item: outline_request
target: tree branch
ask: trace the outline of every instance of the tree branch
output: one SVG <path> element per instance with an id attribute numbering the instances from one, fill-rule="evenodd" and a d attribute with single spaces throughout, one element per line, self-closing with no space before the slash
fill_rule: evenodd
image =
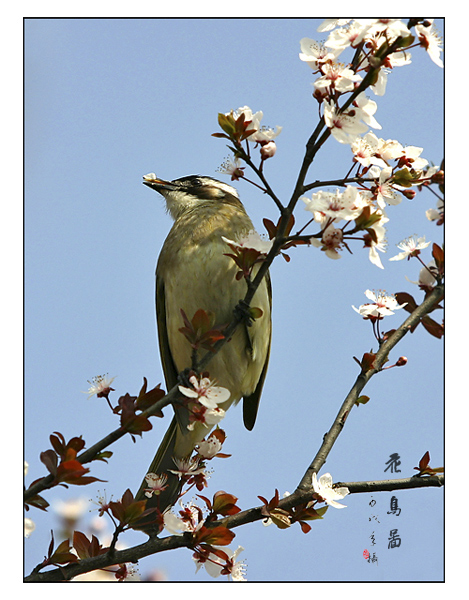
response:
<path id="1" fill-rule="evenodd" d="M 173 535 L 162 538 L 152 537 L 146 542 L 137 546 L 123 550 L 115 551 L 89 558 L 58 568 L 41 573 L 37 569 L 24 579 L 25 582 L 49 582 L 69 580 L 83 573 L 125 563 L 135 563 L 144 557 L 165 551 L 183 547 L 190 548 L 192 543 L 191 534 Z M 420 488 L 427 487 L 441 487 L 444 483 L 444 475 L 436 475 L 429 477 L 412 477 L 392 480 L 337 483 L 333 487 L 347 487 L 350 493 L 366 493 Z M 232 529 L 266 518 L 262 513 L 262 507 L 254 507 L 213 523 L 214 527 L 220 525 Z M 298 491 L 280 501 L 278 507 L 286 510 L 313 500 L 313 491 Z"/>
<path id="2" fill-rule="evenodd" d="M 307 490 L 311 488 L 313 473 L 319 471 L 326 461 L 328 455 L 341 432 L 347 419 L 361 392 L 370 379 L 377 373 L 381 371 L 390 352 L 396 345 L 427 313 L 431 312 L 444 296 L 444 285 L 437 285 L 434 289 L 426 298 L 381 346 L 375 356 L 372 369 L 360 373 L 342 405 L 331 428 L 325 436 L 319 451 L 298 485 L 298 490 Z"/>

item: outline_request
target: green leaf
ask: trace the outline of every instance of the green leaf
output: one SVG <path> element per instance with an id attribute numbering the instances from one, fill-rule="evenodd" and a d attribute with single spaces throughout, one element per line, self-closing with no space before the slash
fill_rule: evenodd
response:
<path id="1" fill-rule="evenodd" d="M 370 399 L 371 398 L 365 395 L 362 395 L 356 400 L 355 405 L 358 406 L 361 404 L 366 404 Z"/>

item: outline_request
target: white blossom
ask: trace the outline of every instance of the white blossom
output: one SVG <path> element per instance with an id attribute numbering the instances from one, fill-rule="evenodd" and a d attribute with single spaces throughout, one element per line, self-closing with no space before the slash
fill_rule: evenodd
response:
<path id="1" fill-rule="evenodd" d="M 320 213 L 336 220 L 353 220 L 357 218 L 361 212 L 364 205 L 361 199 L 360 193 L 356 187 L 348 185 L 345 191 L 341 193 L 337 188 L 335 192 L 330 192 L 321 190 L 313 194 L 311 199 L 302 196 L 302 199 L 305 203 L 305 210 L 315 213 Z"/>
<path id="2" fill-rule="evenodd" d="M 148 487 L 145 491 L 145 497 L 152 498 L 153 494 L 158 495 L 167 488 L 167 475 L 165 474 L 158 475 L 154 473 L 150 472 L 145 477 Z"/>
<path id="3" fill-rule="evenodd" d="M 25 538 L 29 538 L 32 533 L 35 529 L 36 528 L 35 524 L 32 519 L 28 518 L 24 518 L 24 536 Z"/>
<path id="4" fill-rule="evenodd" d="M 262 253 L 267 255 L 270 250 L 274 241 L 263 238 L 256 230 L 252 230 L 246 234 L 239 236 L 237 240 L 231 240 L 223 236 L 222 237 L 223 241 L 229 245 L 241 248 L 251 248 L 256 250 Z"/>
<path id="5" fill-rule="evenodd" d="M 218 408 L 218 404 L 221 404 L 227 401 L 231 395 L 229 390 L 215 385 L 215 383 L 208 378 L 201 378 L 200 381 L 194 375 L 189 378 L 189 382 L 193 385 L 193 388 L 189 388 L 179 385 L 179 391 L 187 397 L 195 399 L 204 406 L 210 409 L 214 409 Z"/>
<path id="6" fill-rule="evenodd" d="M 390 45 L 399 37 L 407 37 L 411 35 L 411 33 L 404 22 L 398 19 L 381 18 L 379 19 L 356 19 L 359 24 L 368 26 L 368 29 L 366 39 L 379 36 L 382 38 L 387 40 Z"/>
<path id="7" fill-rule="evenodd" d="M 380 172 L 377 193 L 377 205 L 384 211 L 386 204 L 393 205 L 397 205 L 402 201 L 402 197 L 392 186 L 391 178 L 392 176 L 392 171 L 391 167 L 387 167 Z"/>
<path id="8" fill-rule="evenodd" d="M 376 292 L 370 290 L 366 290 L 365 294 L 372 302 L 360 306 L 358 309 L 354 306 L 351 307 L 364 318 L 368 319 L 371 317 L 381 319 L 385 316 L 394 315 L 394 311 L 404 307 L 407 303 L 399 305 L 394 295 L 387 295 L 383 289 Z"/>
<path id="9" fill-rule="evenodd" d="M 338 54 L 338 52 L 329 50 L 323 45 L 310 38 L 302 38 L 300 41 L 300 47 L 301 51 L 299 55 L 300 60 L 307 63 L 312 70 L 316 70 L 326 63 L 334 60 Z"/>
<path id="10" fill-rule="evenodd" d="M 74 498 L 63 501 L 59 499 L 54 502 L 52 507 L 55 513 L 65 520 L 70 521 L 77 521 L 88 511 L 89 505 L 89 499 L 83 497 L 81 498 Z"/>
<path id="11" fill-rule="evenodd" d="M 216 454 L 220 452 L 222 448 L 222 444 L 218 438 L 214 435 L 210 435 L 207 440 L 201 440 L 196 447 L 197 452 L 200 457 L 207 459 L 212 459 Z"/>
<path id="12" fill-rule="evenodd" d="M 264 126 L 260 126 L 258 130 L 248 138 L 248 140 L 262 144 L 274 143 L 271 141 L 280 134 L 283 128 L 280 126 L 276 126 L 275 130 L 272 128 Z M 274 151 L 272 155 L 276 152 Z"/>
<path id="13" fill-rule="evenodd" d="M 246 566 L 244 561 L 237 561 L 236 558 L 244 549 L 241 545 L 234 551 L 229 548 L 214 546 L 218 548 L 228 555 L 228 561 L 224 561 L 221 557 L 211 552 L 202 562 L 199 557 L 195 555 L 193 558 L 196 564 L 196 573 L 202 565 L 210 576 L 217 579 L 222 573 L 222 571 L 227 571 L 228 579 L 234 581 L 247 581 L 246 576 Z"/>
<path id="14" fill-rule="evenodd" d="M 435 208 L 428 209 L 426 212 L 426 216 L 428 220 L 432 221 L 439 220 L 443 217 L 444 213 L 444 202 L 442 199 L 438 199 L 437 203 L 437 207 Z"/>
<path id="15" fill-rule="evenodd" d="M 376 266 L 382 269 L 384 268 L 378 253 L 378 251 L 385 252 L 387 247 L 386 230 L 383 224 L 390 220 L 379 210 L 374 214 L 381 214 L 380 219 L 374 222 L 368 229 L 372 229 L 376 236 L 376 242 L 371 235 L 366 237 L 366 246 L 369 247 L 369 260 Z"/>
<path id="16" fill-rule="evenodd" d="M 320 32 L 329 31 L 335 28 L 336 27 L 344 25 L 350 22 L 352 20 L 350 19 L 326 19 L 318 26 L 317 31 Z"/>
<path id="17" fill-rule="evenodd" d="M 342 249 L 343 237 L 343 233 L 341 229 L 336 228 L 331 224 L 326 227 L 327 228 L 323 231 L 321 241 L 313 237 L 310 239 L 310 243 L 314 246 L 320 248 L 330 259 L 337 259 L 342 258 L 338 250 Z"/>
<path id="18" fill-rule="evenodd" d="M 420 250 L 425 248 L 429 246 L 431 242 L 425 242 L 425 235 L 419 238 L 415 235 L 402 240 L 397 246 L 402 251 L 398 255 L 394 256 L 389 259 L 391 261 L 396 261 L 405 259 L 419 253 Z"/>
<path id="19" fill-rule="evenodd" d="M 180 502 L 181 511 L 178 513 L 182 516 L 179 517 L 169 509 L 163 513 L 163 519 L 164 527 L 170 534 L 177 535 L 181 535 L 185 532 L 194 532 L 200 529 L 203 525 L 204 521 L 201 517 L 201 509 L 191 502 L 184 505 Z"/>
<path id="20" fill-rule="evenodd" d="M 243 106 L 232 112 L 235 119 L 238 119 L 243 113 L 246 121 L 250 121 L 248 128 L 250 130 L 256 130 L 246 139 L 249 141 L 260 143 L 268 142 L 278 136 L 282 130 L 282 127 L 278 126 L 274 129 L 261 125 L 261 121 L 263 117 L 263 112 L 258 110 L 255 114 L 249 106 Z M 228 116 L 231 113 L 227 113 Z"/>
<path id="21" fill-rule="evenodd" d="M 442 40 L 432 22 L 428 28 L 421 24 L 416 25 L 415 30 L 418 35 L 420 43 L 427 51 L 432 61 L 439 67 L 443 68 L 444 64 L 440 57 L 440 54 L 442 50 Z"/>
<path id="22" fill-rule="evenodd" d="M 354 105 L 355 103 L 360 111 L 361 118 L 366 124 L 375 129 L 381 129 L 381 126 L 376 120 L 373 116 L 377 109 L 377 103 L 370 99 L 366 97 L 365 93 L 361 93 L 355 100 Z"/>
<path id="23" fill-rule="evenodd" d="M 354 155 L 354 159 L 365 167 L 375 165 L 381 168 L 384 168 L 388 166 L 386 162 L 381 157 L 377 156 L 379 149 L 379 143 L 380 141 L 373 132 L 369 132 L 363 137 L 359 137 L 351 144 L 351 148 Z"/>
<path id="24" fill-rule="evenodd" d="M 419 275 L 418 281 L 411 281 L 406 275 L 406 279 L 411 283 L 421 286 L 425 288 L 431 288 L 437 283 L 436 276 L 438 272 L 435 261 L 432 259 L 427 265 L 421 268 Z"/>
<path id="25" fill-rule="evenodd" d="M 242 166 L 239 157 L 232 159 L 230 155 L 222 164 L 217 170 L 220 173 L 228 175 L 231 177 L 231 180 L 237 180 L 244 175 L 243 170 L 245 167 Z"/>
<path id="26" fill-rule="evenodd" d="M 368 127 L 365 123 L 361 122 L 362 114 L 360 110 L 340 112 L 332 102 L 324 101 L 324 117 L 326 125 L 330 129 L 333 136 L 341 143 L 349 144 L 353 143 L 360 134 L 367 131 Z"/>
<path id="27" fill-rule="evenodd" d="M 360 24 L 355 20 L 343 27 L 335 30 L 330 33 L 324 45 L 328 48 L 341 52 L 349 46 L 356 47 L 364 38 L 370 26 Z"/>
<path id="28" fill-rule="evenodd" d="M 114 381 L 115 377 L 110 378 L 106 375 L 101 375 L 99 376 L 93 377 L 91 381 L 88 381 L 90 387 L 88 391 L 82 393 L 87 393 L 89 398 L 96 394 L 99 397 L 104 396 L 113 390 L 110 386 L 113 381 Z"/>
<path id="29" fill-rule="evenodd" d="M 322 71 L 323 75 L 314 82 L 315 89 L 320 89 L 333 88 L 339 92 L 343 92 L 352 91 L 354 88 L 354 82 L 361 81 L 361 76 L 350 69 L 336 63 L 328 63 L 323 66 Z"/>
<path id="30" fill-rule="evenodd" d="M 314 492 L 317 494 L 329 505 L 339 509 L 346 507 L 346 506 L 335 501 L 344 498 L 349 492 L 348 488 L 344 487 L 338 488 L 332 488 L 332 477 L 330 473 L 323 474 L 318 481 L 316 473 L 313 473 L 312 483 Z"/>

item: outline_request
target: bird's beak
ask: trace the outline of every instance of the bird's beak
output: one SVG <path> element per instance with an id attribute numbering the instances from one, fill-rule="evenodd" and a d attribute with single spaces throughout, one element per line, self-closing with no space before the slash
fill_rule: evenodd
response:
<path id="1" fill-rule="evenodd" d="M 169 181 L 163 180 L 157 177 L 154 173 L 150 173 L 150 174 L 143 176 L 143 183 L 149 187 L 162 194 L 165 191 L 171 191 L 177 189 L 177 186 L 173 183 Z"/>

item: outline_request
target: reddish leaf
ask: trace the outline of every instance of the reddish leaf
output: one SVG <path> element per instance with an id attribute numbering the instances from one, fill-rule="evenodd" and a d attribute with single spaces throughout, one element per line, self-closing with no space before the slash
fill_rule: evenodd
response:
<path id="1" fill-rule="evenodd" d="M 120 501 L 112 502 L 109 503 L 110 510 L 115 518 L 123 525 L 129 525 L 134 523 L 141 519 L 146 509 L 146 500 L 136 501 L 130 489 L 127 489 Z"/>
<path id="2" fill-rule="evenodd" d="M 264 217 L 263 222 L 265 227 L 268 233 L 269 237 L 269 239 L 273 239 L 275 237 L 277 230 L 277 228 L 274 223 L 270 220 Z"/>
<path id="3" fill-rule="evenodd" d="M 430 456 L 429 451 L 427 451 L 420 460 L 419 463 L 419 468 L 422 470 L 424 470 L 428 465 L 430 461 Z"/>
<path id="4" fill-rule="evenodd" d="M 148 431 L 152 429 L 152 425 L 149 419 L 142 415 L 135 415 L 126 422 L 121 423 L 125 429 L 131 434 L 135 434 L 141 436 L 144 431 Z"/>
<path id="5" fill-rule="evenodd" d="M 225 516 L 230 515 L 238 513 L 241 509 L 236 505 L 237 497 L 231 494 L 221 491 L 219 491 L 214 494 L 213 501 L 213 512 Z"/>
<path id="6" fill-rule="evenodd" d="M 395 294 L 396 301 L 400 304 L 407 304 L 403 307 L 407 312 L 412 313 L 418 306 L 418 305 L 412 295 L 405 292 L 399 292 Z"/>
<path id="7" fill-rule="evenodd" d="M 303 521 L 299 521 L 301 529 L 302 529 L 303 533 L 307 533 L 312 529 L 310 525 Z"/>
<path id="8" fill-rule="evenodd" d="M 208 331 L 211 327 L 211 319 L 209 315 L 206 311 L 202 309 L 198 309 L 194 315 L 192 321 L 192 325 L 195 331 L 199 331 L 203 332 Z"/>
<path id="9" fill-rule="evenodd" d="M 73 535 L 73 547 L 76 551 L 80 559 L 90 558 L 104 553 L 108 550 L 102 547 L 97 538 L 93 534 L 90 542 L 86 535 L 76 530 Z"/>
<path id="10" fill-rule="evenodd" d="M 59 456 L 63 456 L 65 452 L 65 440 L 63 436 L 63 435 L 58 432 L 54 432 L 55 435 L 50 435 L 50 441 L 52 446 L 55 451 Z"/>
<path id="11" fill-rule="evenodd" d="M 199 530 L 194 533 L 194 537 L 195 543 L 204 543 L 212 545 L 220 545 L 222 546 L 229 545 L 235 536 L 233 532 L 224 526 L 208 527 L 202 526 Z"/>
<path id="12" fill-rule="evenodd" d="M 47 450 L 40 453 L 40 459 L 46 467 L 49 472 L 50 473 L 55 476 L 57 471 L 57 465 L 58 461 L 56 453 L 52 450 Z"/>
<path id="13" fill-rule="evenodd" d="M 214 437 L 222 444 L 223 444 L 226 438 L 226 434 L 224 430 L 218 427 L 210 434 L 209 438 L 213 436 Z"/>
<path id="14" fill-rule="evenodd" d="M 56 481 L 76 485 L 85 485 L 97 481 L 104 481 L 91 476 L 85 478 L 85 476 L 89 471 L 89 469 L 84 467 L 77 459 L 61 462 L 57 470 L 56 477 Z"/>
<path id="15" fill-rule="evenodd" d="M 430 455 L 428 450 L 419 461 L 419 466 L 413 469 L 419 471 L 418 476 L 427 475 L 431 476 L 437 473 L 441 473 L 445 471 L 443 467 L 433 469 L 429 464 L 430 460 Z"/>
<path id="16" fill-rule="evenodd" d="M 27 511 L 28 509 L 28 505 L 33 506 L 38 509 L 46 511 L 49 506 L 49 503 L 43 498 L 38 494 L 36 494 L 31 498 L 26 501 L 25 502 L 25 507 Z"/>
<path id="17" fill-rule="evenodd" d="M 285 529 L 290 527 L 292 523 L 289 512 L 284 510 L 280 508 L 275 508 L 269 511 L 269 516 L 274 524 L 281 529 Z"/>
<path id="18" fill-rule="evenodd" d="M 54 552 L 49 559 L 49 564 L 55 564 L 57 565 L 78 562 L 78 558 L 75 554 L 71 552 L 71 548 L 69 540 L 64 540 L 57 548 Z"/>
<path id="19" fill-rule="evenodd" d="M 432 319 L 427 315 L 421 318 L 421 322 L 424 327 L 430 334 L 439 339 L 443 338 L 444 332 L 444 327 Z"/>
<path id="20" fill-rule="evenodd" d="M 70 440 L 67 445 L 67 448 L 72 449 L 77 453 L 81 451 L 85 446 L 85 442 L 82 438 L 81 436 L 79 437 L 75 437 Z"/>
<path id="21" fill-rule="evenodd" d="M 435 243 L 434 243 L 432 247 L 432 255 L 435 261 L 436 266 L 438 270 L 439 275 L 443 275 L 444 273 L 444 250 L 439 246 Z"/>
<path id="22" fill-rule="evenodd" d="M 213 346 L 215 342 L 224 337 L 220 329 L 211 329 L 214 319 L 213 313 L 205 311 L 201 309 L 197 310 L 193 317 L 192 321 L 190 321 L 184 311 L 180 309 L 183 320 L 185 326 L 178 330 L 183 334 L 194 349 L 202 348 L 213 351 Z"/>
<path id="23" fill-rule="evenodd" d="M 209 498 L 199 494 L 197 494 L 198 497 L 202 499 L 205 503 L 207 507 L 207 508 L 211 513 L 212 509 L 212 504 Z"/>
<path id="24" fill-rule="evenodd" d="M 355 357 L 353 357 L 355 361 L 359 364 L 362 370 L 362 372 L 366 372 L 374 368 L 374 361 L 376 357 L 375 353 L 369 352 L 371 353 L 364 353 L 361 361 L 360 361 Z"/>
<path id="25" fill-rule="evenodd" d="M 160 382 L 158 385 L 148 392 L 146 390 L 147 385 L 147 381 L 144 377 L 145 382 L 143 386 L 137 399 L 137 406 L 140 410 L 144 410 L 148 408 L 163 398 L 166 394 L 166 392 L 160 388 Z M 157 415 L 162 418 L 163 414 L 160 410 Z"/>

